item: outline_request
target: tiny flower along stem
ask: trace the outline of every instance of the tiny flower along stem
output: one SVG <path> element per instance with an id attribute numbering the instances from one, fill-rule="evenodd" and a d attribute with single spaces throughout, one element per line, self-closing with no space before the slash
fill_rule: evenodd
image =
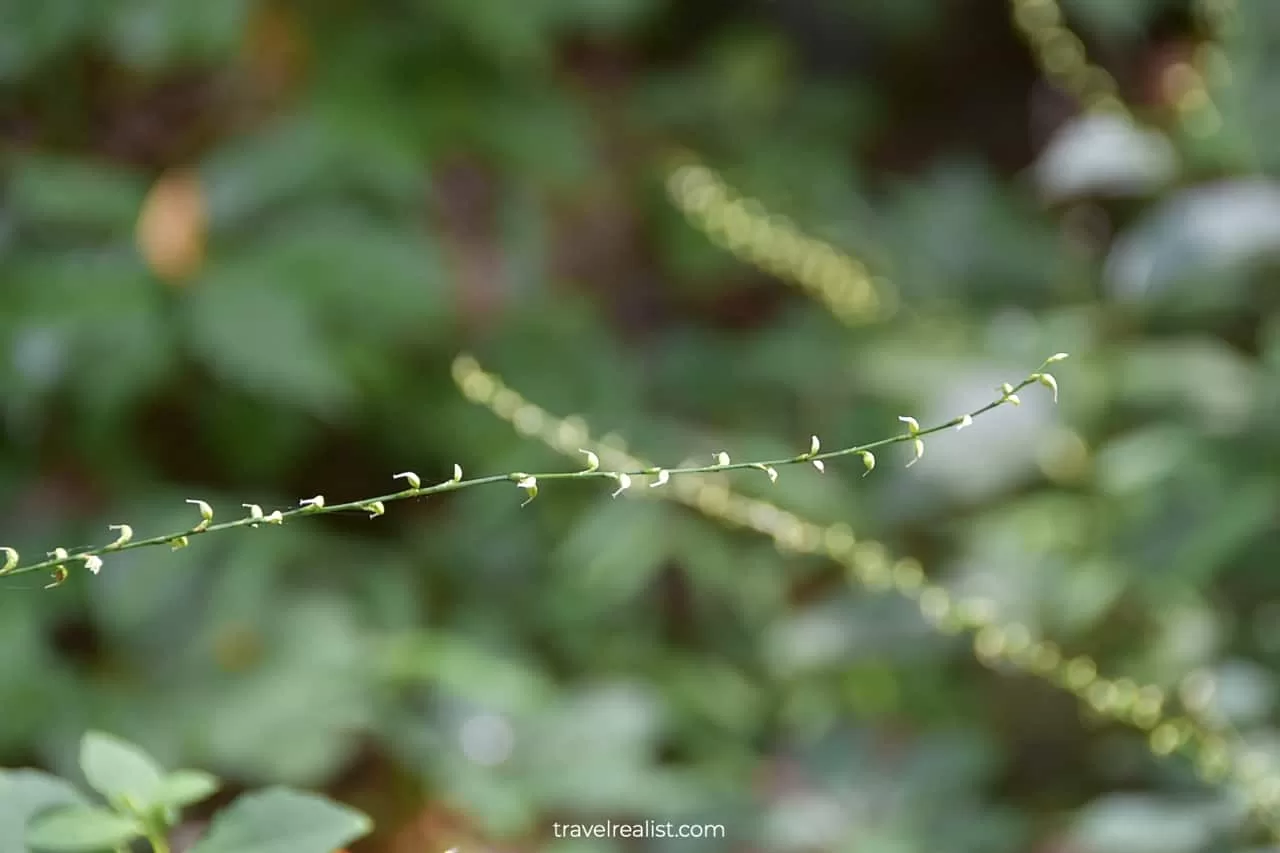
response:
<path id="1" fill-rule="evenodd" d="M 588 469 L 566 472 L 529 473 L 518 472 L 463 479 L 461 469 L 455 465 L 452 479 L 424 487 L 418 475 L 408 471 L 394 476 L 409 483 L 408 489 L 331 505 L 320 494 L 302 501 L 298 507 L 264 516 L 257 505 L 245 504 L 250 514 L 230 521 L 212 523 L 213 509 L 198 498 L 187 501 L 198 509 L 199 521 L 190 528 L 135 540 L 128 525 L 114 525 L 109 529 L 128 532 L 109 544 L 81 549 L 55 549 L 46 560 L 20 565 L 18 553 L 10 547 L 0 548 L 6 559 L 0 565 L 0 578 L 51 569 L 55 574 L 55 586 L 66 577 L 66 564 L 73 562 L 90 568 L 95 574 L 103 567 L 102 555 L 161 545 L 186 544 L 187 537 L 243 527 L 258 527 L 264 523 L 279 524 L 298 516 L 313 516 L 357 510 L 379 516 L 385 505 L 405 499 L 434 495 L 496 483 L 514 483 L 526 492 L 525 505 L 536 497 L 538 482 L 583 479 L 611 479 L 618 485 L 615 496 L 631 487 L 634 478 L 656 477 L 650 486 L 661 486 L 676 476 L 749 469 L 769 471 L 796 464 L 815 464 L 851 455 L 861 455 L 869 473 L 874 464 L 872 450 L 910 441 L 915 450 L 913 463 L 921 457 L 924 437 L 949 429 L 967 427 L 976 418 L 1005 404 L 1016 404 L 1016 392 L 1032 384 L 1043 384 L 1057 392 L 1056 381 L 1043 371 L 1048 365 L 1068 358 L 1066 353 L 1057 353 L 1016 386 L 1007 384 L 997 389 L 1002 396 L 977 409 L 928 428 L 920 428 L 913 417 L 899 418 L 908 428 L 903 432 L 877 441 L 824 452 L 816 452 L 820 446 L 817 436 L 813 437 L 808 451 L 789 457 L 733 463 L 723 450 L 715 455 L 715 462 L 709 465 L 618 471 L 601 470 L 590 456 Z"/>

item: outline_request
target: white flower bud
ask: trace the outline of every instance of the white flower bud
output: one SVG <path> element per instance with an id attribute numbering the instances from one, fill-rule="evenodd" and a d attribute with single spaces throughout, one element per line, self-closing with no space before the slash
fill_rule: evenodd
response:
<path id="1" fill-rule="evenodd" d="M 11 547 L 3 546 L 0 550 L 4 553 L 5 557 L 3 567 L 0 567 L 0 574 L 6 573 L 14 569 L 18 565 L 20 558 L 20 553 Z"/>
<path id="2" fill-rule="evenodd" d="M 383 502 L 379 500 L 375 500 L 363 506 L 363 508 L 370 513 L 370 518 L 375 518 L 385 514 L 385 506 Z"/>
<path id="3" fill-rule="evenodd" d="M 536 477 L 521 473 L 512 474 L 512 479 L 516 479 L 516 485 L 520 488 L 525 490 L 528 496 L 526 500 L 522 502 L 521 507 L 525 506 L 537 497 L 538 489 Z"/>
<path id="4" fill-rule="evenodd" d="M 631 487 L 632 483 L 631 477 L 625 473 L 620 473 L 615 476 L 619 484 L 618 489 L 613 492 L 611 497 L 616 498 L 617 496 Z"/>
<path id="5" fill-rule="evenodd" d="M 970 426 L 973 424 L 973 419 L 971 415 L 965 414 L 960 419 L 955 429 L 958 431 Z"/>
<path id="6" fill-rule="evenodd" d="M 600 461 L 597 454 L 589 450 L 579 448 L 580 452 L 584 454 L 587 458 L 587 467 L 585 470 L 589 472 L 593 472 L 599 469 L 600 465 Z"/>
<path id="7" fill-rule="evenodd" d="M 117 525 L 109 525 L 108 529 L 114 531 L 119 531 L 118 538 L 106 547 L 116 549 L 121 547 L 130 542 L 133 536 L 133 531 L 130 525 L 126 524 L 121 524 Z"/>
<path id="8" fill-rule="evenodd" d="M 210 525 L 213 519 L 213 510 L 207 502 L 197 499 L 189 499 L 184 502 L 197 507 L 202 520 L 194 529 L 198 532 L 206 530 Z"/>
<path id="9" fill-rule="evenodd" d="M 666 484 L 670 479 L 670 473 L 665 469 L 660 469 L 657 473 L 657 478 L 654 483 L 648 484 L 650 488 L 658 487 Z"/>
<path id="10" fill-rule="evenodd" d="M 724 467 L 730 465 L 731 461 L 727 452 L 720 451 L 715 454 L 716 466 L 719 467 Z"/>
<path id="11" fill-rule="evenodd" d="M 1047 373 L 1040 373 L 1035 375 L 1036 380 L 1041 384 L 1051 389 L 1053 397 L 1053 401 L 1057 404 L 1058 398 L 1058 386 L 1054 376 Z"/>
<path id="12" fill-rule="evenodd" d="M 453 477 L 450 482 L 456 483 L 461 481 L 463 477 L 463 472 L 461 466 L 455 463 L 453 470 Z"/>
<path id="13" fill-rule="evenodd" d="M 305 508 L 310 511 L 318 511 L 324 507 L 325 501 L 323 495 L 317 495 L 313 497 L 299 501 L 300 506 Z"/>
<path id="14" fill-rule="evenodd" d="M 771 466 L 759 463 L 750 466 L 766 473 L 769 478 L 771 483 L 776 483 L 778 476 L 777 470 Z"/>
<path id="15" fill-rule="evenodd" d="M 822 460 L 812 460 L 812 465 L 821 473 L 825 473 L 825 464 Z"/>
<path id="16" fill-rule="evenodd" d="M 863 450 L 859 452 L 859 454 L 866 470 L 863 476 L 865 477 L 874 470 L 876 463 L 876 458 L 872 452 Z"/>
<path id="17" fill-rule="evenodd" d="M 920 432 L 920 426 L 918 422 L 914 417 L 906 416 L 899 416 L 898 420 L 906 425 L 910 434 L 914 436 Z"/>
<path id="18" fill-rule="evenodd" d="M 421 479 L 415 472 L 407 471 L 393 475 L 393 479 L 405 479 L 411 489 L 415 490 L 421 488 Z"/>
<path id="19" fill-rule="evenodd" d="M 913 446 L 915 457 L 908 463 L 906 467 L 910 467 L 920 460 L 924 454 L 924 443 L 922 439 L 916 438 L 913 442 Z"/>
<path id="20" fill-rule="evenodd" d="M 810 452 L 809 450 L 810 455 L 816 455 L 820 449 L 820 442 L 818 436 L 815 435 L 811 436 Z"/>

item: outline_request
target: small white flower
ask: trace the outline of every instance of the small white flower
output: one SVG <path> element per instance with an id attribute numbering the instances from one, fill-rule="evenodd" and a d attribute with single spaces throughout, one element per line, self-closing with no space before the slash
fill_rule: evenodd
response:
<path id="1" fill-rule="evenodd" d="M 961 417 L 959 422 L 956 427 L 957 431 L 961 430 L 972 425 L 973 423 L 972 415 L 966 414 Z"/>
<path id="2" fill-rule="evenodd" d="M 375 518 L 385 514 L 385 506 L 383 502 L 379 500 L 375 500 L 365 505 L 364 509 L 370 513 L 370 518 Z"/>
<path id="3" fill-rule="evenodd" d="M 313 497 L 299 501 L 300 506 L 312 511 L 317 511 L 323 508 L 325 504 L 325 498 L 321 495 L 317 495 Z"/>
<path id="4" fill-rule="evenodd" d="M 68 553 L 65 548 L 57 547 L 52 552 L 47 552 L 47 556 L 55 559 L 59 561 L 64 561 L 68 559 Z"/>
<path id="5" fill-rule="evenodd" d="M 103 562 L 100 556 L 96 555 L 88 555 L 83 558 L 85 566 L 92 574 L 97 575 L 103 566 Z"/>
<path id="6" fill-rule="evenodd" d="M 823 460 L 816 459 L 812 461 L 812 465 L 820 472 L 825 472 L 825 465 Z"/>
<path id="7" fill-rule="evenodd" d="M 264 517 L 264 521 L 271 524 L 280 525 L 283 523 L 283 516 L 280 510 L 276 510 Z"/>
<path id="8" fill-rule="evenodd" d="M 658 487 L 666 484 L 670 479 L 670 473 L 666 469 L 662 469 L 657 472 L 657 478 L 654 482 L 649 484 L 650 488 Z"/>
<path id="9" fill-rule="evenodd" d="M 632 483 L 631 477 L 625 473 L 620 473 L 615 476 L 619 484 L 618 489 L 613 492 L 611 497 L 616 498 L 617 496 L 631 487 Z"/>
<path id="10" fill-rule="evenodd" d="M 454 465 L 452 482 L 456 483 L 462 481 L 463 473 L 461 466 L 455 463 Z"/>
<path id="11" fill-rule="evenodd" d="M 1035 377 L 1039 383 L 1051 389 L 1054 403 L 1058 402 L 1058 386 L 1054 376 L 1047 373 L 1040 373 L 1035 375 Z"/>
<path id="12" fill-rule="evenodd" d="M 415 490 L 421 488 L 421 478 L 414 472 L 410 471 L 406 471 L 393 475 L 393 479 L 405 479 L 411 489 Z"/>
<path id="13" fill-rule="evenodd" d="M 197 507 L 202 520 L 194 529 L 196 531 L 204 531 L 209 527 L 214 517 L 212 509 L 208 503 L 202 500 L 196 499 L 189 499 L 185 502 Z"/>
<path id="14" fill-rule="evenodd" d="M 535 499 L 538 493 L 538 487 L 536 477 L 521 473 L 516 473 L 513 477 L 516 481 L 516 485 L 520 488 L 525 490 L 527 494 L 527 499 L 521 505 L 521 507 L 525 506 Z"/>
<path id="15" fill-rule="evenodd" d="M 810 455 L 816 455 L 820 449 L 820 442 L 818 436 L 814 435 L 811 437 L 810 452 L 809 450 Z"/>
<path id="16" fill-rule="evenodd" d="M 914 436 L 920 432 L 920 426 L 918 422 L 914 417 L 906 416 L 899 416 L 898 420 L 906 425 L 910 434 Z"/>
<path id="17" fill-rule="evenodd" d="M 5 560 L 2 568 L 0 568 L 0 573 L 8 572 L 15 568 L 18 564 L 20 559 L 20 553 L 11 547 L 3 546 L 0 549 L 5 555 Z"/>
<path id="18" fill-rule="evenodd" d="M 715 454 L 716 466 L 719 467 L 724 467 L 730 465 L 731 461 L 727 452 L 720 451 Z"/>
<path id="19" fill-rule="evenodd" d="M 108 529 L 112 531 L 119 531 L 117 538 L 107 547 L 112 548 L 119 548 L 131 541 L 134 532 L 129 524 L 120 524 L 118 525 L 109 525 Z"/>
<path id="20" fill-rule="evenodd" d="M 587 458 L 587 467 L 585 470 L 589 472 L 593 472 L 599 469 L 600 465 L 600 461 L 598 455 L 592 451 L 585 449 L 579 449 Z"/>
<path id="21" fill-rule="evenodd" d="M 777 470 L 771 466 L 759 463 L 750 466 L 766 473 L 769 478 L 771 483 L 776 483 L 778 476 Z"/>
<path id="22" fill-rule="evenodd" d="M 905 467 L 910 467 L 920 460 L 924 454 L 924 443 L 922 439 L 916 438 L 913 443 L 915 456 Z"/>
<path id="23" fill-rule="evenodd" d="M 1064 352 L 1059 352 L 1049 357 L 1045 362 L 1046 366 L 1048 364 L 1060 362 L 1069 358 L 1069 354 Z"/>

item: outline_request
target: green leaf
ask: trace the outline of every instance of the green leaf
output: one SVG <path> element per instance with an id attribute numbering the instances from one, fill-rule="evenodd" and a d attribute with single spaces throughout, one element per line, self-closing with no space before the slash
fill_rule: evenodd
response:
<path id="1" fill-rule="evenodd" d="M 179 808 L 202 801 L 217 791 L 220 786 L 219 780 L 210 774 L 201 771 L 187 770 L 178 770 L 164 778 L 156 795 L 156 802 L 165 806 Z"/>
<path id="2" fill-rule="evenodd" d="M 50 157 L 25 157 L 14 164 L 12 195 L 14 206 L 21 220 L 44 225 L 98 229 L 127 235 L 136 218 L 147 187 L 140 175 L 122 168 L 99 165 L 79 160 Z"/>
<path id="3" fill-rule="evenodd" d="M 25 837 L 29 846 L 41 849 L 67 851 L 95 851 L 113 848 L 139 837 L 144 832 L 141 824 L 135 819 L 123 816 L 102 808 L 85 806 L 71 806 L 50 812 L 35 819 L 31 824 Z"/>
<path id="4" fill-rule="evenodd" d="M 1194 295 L 1220 299 L 1225 295 L 1238 296 L 1238 291 L 1222 293 L 1225 279 L 1255 263 L 1280 257 L 1280 182 L 1258 179 L 1238 179 L 1197 186 L 1162 201 L 1113 242 L 1102 274 L 1110 291 L 1121 298 L 1138 299 L 1174 296 L 1181 298 Z"/>
<path id="5" fill-rule="evenodd" d="M 223 380 L 256 395 L 324 415 L 334 414 L 352 403 L 355 392 L 328 350 L 326 339 L 316 320 L 313 304 L 276 284 L 271 271 L 252 258 L 213 268 L 192 292 L 188 303 L 187 336 L 193 351 Z"/>
<path id="6" fill-rule="evenodd" d="M 24 841 L 28 821 L 36 814 L 56 806 L 81 805 L 85 803 L 83 796 L 67 781 L 43 772 L 32 770 L 0 771 L 0 853 L 24 853 L 28 849 Z"/>
<path id="7" fill-rule="evenodd" d="M 191 848 L 190 853 L 329 853 L 368 833 L 373 824 L 366 815 L 318 796 L 277 787 L 240 797 L 216 818 L 207 836 Z"/>
<path id="8" fill-rule="evenodd" d="M 119 803 L 140 810 L 148 808 L 157 802 L 157 795 L 164 777 L 163 771 L 150 757 L 136 746 L 105 733 L 89 731 L 81 741 L 80 765 L 90 785 L 114 804 Z"/>

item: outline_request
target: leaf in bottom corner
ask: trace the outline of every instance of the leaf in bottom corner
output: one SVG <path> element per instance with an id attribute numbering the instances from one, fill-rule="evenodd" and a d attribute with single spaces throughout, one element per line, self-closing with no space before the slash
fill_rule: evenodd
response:
<path id="1" fill-rule="evenodd" d="M 242 796 L 216 817 L 207 836 L 191 848 L 190 853 L 329 853 L 368 833 L 373 824 L 366 815 L 317 795 L 277 787 Z"/>

